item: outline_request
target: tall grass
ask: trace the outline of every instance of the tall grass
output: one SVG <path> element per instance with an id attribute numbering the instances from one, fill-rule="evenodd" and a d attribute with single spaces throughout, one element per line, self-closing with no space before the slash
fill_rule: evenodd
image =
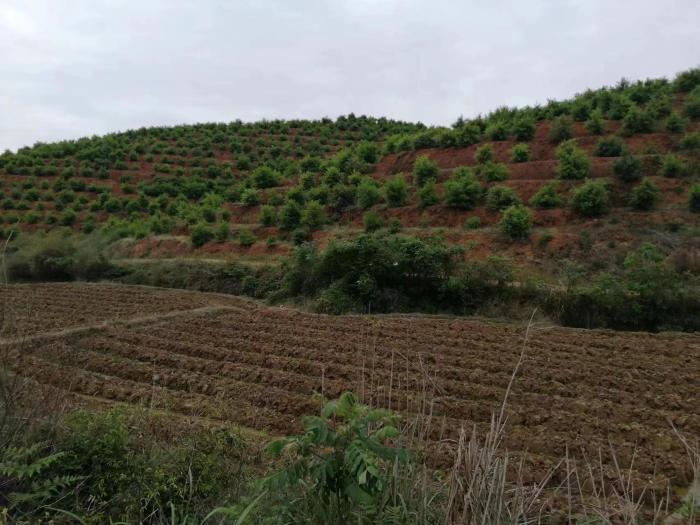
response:
<path id="1" fill-rule="evenodd" d="M 436 442 L 431 438 L 438 423 L 433 415 L 433 407 L 441 394 L 427 369 L 423 368 L 423 378 L 418 403 L 410 408 L 416 410 L 415 415 L 404 423 L 400 445 L 412 451 L 418 460 L 404 465 L 391 465 L 395 500 L 407 502 L 404 514 L 412 519 L 411 523 L 433 523 L 469 525 L 515 525 L 557 523 L 611 525 L 692 525 L 697 517 L 700 500 L 700 448 L 697 443 L 677 432 L 678 439 L 685 445 L 695 481 L 682 502 L 675 498 L 670 486 L 648 488 L 635 477 L 635 453 L 625 466 L 618 457 L 613 445 L 593 458 L 579 453 L 577 460 L 569 453 L 534 482 L 525 482 L 525 457 L 517 459 L 503 447 L 508 430 L 508 399 L 526 354 L 535 315 L 534 311 L 525 329 L 520 353 L 499 407 L 494 411 L 488 428 L 482 432 L 465 423 L 455 440 L 442 439 Z M 375 359 L 371 358 L 367 375 L 370 379 L 369 388 L 364 378 L 367 355 L 373 356 L 376 335 L 363 333 L 359 336 L 367 342 L 367 351 L 363 353 L 363 374 L 359 388 L 367 401 L 388 409 L 388 398 L 367 391 L 390 391 L 395 380 L 394 365 L 389 383 L 382 388 L 373 381 Z M 435 468 L 436 455 L 448 469 Z"/>

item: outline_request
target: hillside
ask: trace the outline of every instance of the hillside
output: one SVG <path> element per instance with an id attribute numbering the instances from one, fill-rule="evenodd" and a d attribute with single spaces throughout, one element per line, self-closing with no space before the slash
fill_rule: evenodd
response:
<path id="1" fill-rule="evenodd" d="M 428 128 L 424 125 L 351 115 L 334 120 L 212 124 L 141 129 L 73 141 L 37 145 L 0 155 L 2 233 L 20 241 L 30 233 L 66 229 L 82 235 L 95 232 L 108 241 L 110 258 L 130 262 L 173 258 L 274 265 L 310 239 L 321 252 L 334 240 L 353 240 L 365 232 L 432 239 L 458 249 L 461 261 L 508 261 L 507 280 L 516 284 L 535 279 L 555 291 L 603 271 L 629 271 L 623 263 L 630 254 L 652 244 L 643 259 L 658 264 L 662 260 L 692 292 L 700 266 L 700 69 L 692 69 L 670 80 L 627 81 L 542 106 L 500 109 L 472 120 L 458 119 L 451 128 Z M 380 308 L 393 309 L 402 301 L 391 300 Z M 475 302 L 459 300 L 460 312 Z M 502 278 L 479 276 L 485 283 Z M 371 276 L 376 290 L 384 286 Z M 640 321 L 617 323 L 637 327 Z M 626 293 L 639 294 L 634 285 Z"/>

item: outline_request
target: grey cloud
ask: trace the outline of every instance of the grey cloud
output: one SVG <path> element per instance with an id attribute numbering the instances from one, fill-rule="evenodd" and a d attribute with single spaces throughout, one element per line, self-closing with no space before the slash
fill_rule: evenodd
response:
<path id="1" fill-rule="evenodd" d="M 0 150 L 44 141 L 66 139 L 143 126 L 240 119 L 332 117 L 351 112 L 447 125 L 460 115 L 472 116 L 506 105 L 521 105 L 568 97 L 587 88 L 613 83 L 621 77 L 640 78 L 674 75 L 677 71 L 698 65 L 700 6 L 696 0 L 656 1 L 652 0 L 470 1 L 365 0 L 215 1 L 4 0 L 0 7 Z"/>

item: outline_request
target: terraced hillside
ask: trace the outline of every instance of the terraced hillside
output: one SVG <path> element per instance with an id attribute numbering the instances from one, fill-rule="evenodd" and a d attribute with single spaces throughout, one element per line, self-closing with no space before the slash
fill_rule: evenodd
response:
<path id="1" fill-rule="evenodd" d="M 697 254 L 700 130 L 700 73 L 691 69 L 672 80 L 647 80 L 583 93 L 570 100 L 520 109 L 502 108 L 482 118 L 458 121 L 449 129 L 351 115 L 334 120 L 215 124 L 144 129 L 54 144 L 40 144 L 0 156 L 3 229 L 40 230 L 66 227 L 85 232 L 102 229 L 112 238 L 125 237 L 121 257 L 168 257 L 190 255 L 228 259 L 244 256 L 268 262 L 310 237 L 323 246 L 331 239 L 355 236 L 363 230 L 387 229 L 421 235 L 442 234 L 449 242 L 465 247 L 465 258 L 482 259 L 494 253 L 509 255 L 524 264 L 563 257 L 612 260 L 646 240 L 665 242 L 670 251 L 685 257 Z M 518 223 L 513 230 L 501 223 L 505 214 Z"/>
<path id="2" fill-rule="evenodd" d="M 435 441 L 435 461 L 440 461 L 440 451 L 462 426 L 484 429 L 502 400 L 525 339 L 525 326 L 449 318 L 410 316 L 322 316 L 281 308 L 272 308 L 227 296 L 114 285 L 49 284 L 2 287 L 2 298 L 16 313 L 46 311 L 48 315 L 32 315 L 19 324 L 23 333 L 7 335 L 1 342 L 9 366 L 18 373 L 77 395 L 78 401 L 135 404 L 217 420 L 225 420 L 276 434 L 300 431 L 300 416 L 317 413 L 320 403 L 317 393 L 332 398 L 347 390 L 356 391 L 366 402 L 398 410 L 408 417 L 418 411 L 432 414 L 430 438 Z M 691 481 L 683 448 L 671 426 L 690 436 L 700 434 L 700 416 L 697 405 L 697 379 L 700 375 L 700 339 L 697 335 L 620 333 L 534 326 L 525 343 L 525 357 L 508 402 L 507 449 L 526 459 L 528 477 L 535 480 L 566 455 L 596 457 L 599 452 L 611 472 L 610 442 L 622 466 L 630 464 L 634 455 L 633 478 L 648 487 L 662 487 L 665 480 L 682 487 Z"/>

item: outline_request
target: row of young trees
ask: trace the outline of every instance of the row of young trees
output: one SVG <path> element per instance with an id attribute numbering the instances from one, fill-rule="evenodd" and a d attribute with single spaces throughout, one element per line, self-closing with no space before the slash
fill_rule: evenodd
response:
<path id="1" fill-rule="evenodd" d="M 535 137 L 538 122 L 550 119 L 551 125 L 547 136 L 552 142 L 557 143 L 573 138 L 575 131 L 574 123 L 581 122 L 589 134 L 603 134 L 609 128 L 608 121 L 621 121 L 620 133 L 627 135 L 663 130 L 670 133 L 680 133 L 686 130 L 690 121 L 700 119 L 700 68 L 679 73 L 674 80 L 660 79 L 632 82 L 623 79 L 616 86 L 587 91 L 565 101 L 550 100 L 547 104 L 517 108 L 502 107 L 487 115 L 468 120 L 461 117 L 449 128 L 439 127 L 396 135 L 388 138 L 385 146 L 388 153 L 432 147 L 465 147 L 485 140 L 494 141 L 508 140 L 529 141 Z"/>

